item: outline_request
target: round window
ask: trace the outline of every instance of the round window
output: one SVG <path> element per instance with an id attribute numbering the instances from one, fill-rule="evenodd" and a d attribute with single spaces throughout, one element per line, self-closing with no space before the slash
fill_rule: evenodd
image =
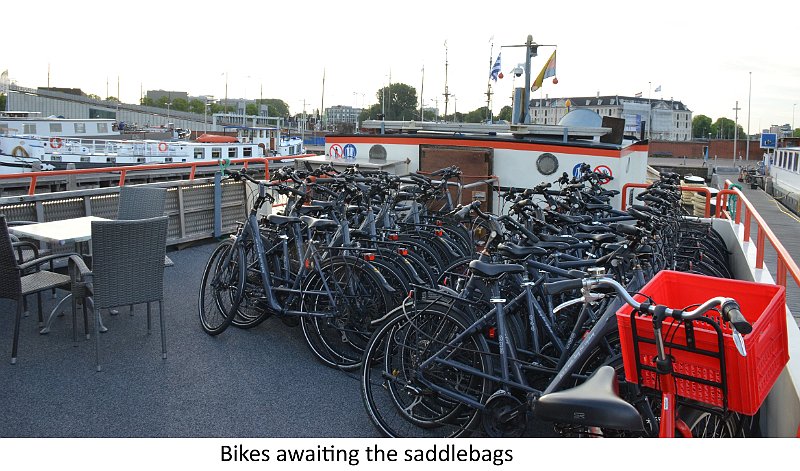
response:
<path id="1" fill-rule="evenodd" d="M 378 144 L 372 146 L 369 150 L 369 160 L 373 160 L 386 161 L 387 155 L 386 149 L 382 145 Z"/>
<path id="2" fill-rule="evenodd" d="M 536 165 L 537 169 L 541 174 L 546 175 L 550 175 L 556 172 L 559 166 L 557 157 L 551 153 L 543 153 L 537 158 Z"/>

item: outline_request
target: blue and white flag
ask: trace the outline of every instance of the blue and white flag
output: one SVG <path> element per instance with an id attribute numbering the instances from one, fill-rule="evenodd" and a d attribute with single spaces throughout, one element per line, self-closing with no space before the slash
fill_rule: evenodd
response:
<path id="1" fill-rule="evenodd" d="M 660 85 L 653 91 L 658 92 L 662 91 L 661 90 L 661 86 Z"/>
<path id="2" fill-rule="evenodd" d="M 491 70 L 490 77 L 490 79 L 495 81 L 495 83 L 498 79 L 498 76 L 501 71 L 501 57 L 500 52 Z"/>

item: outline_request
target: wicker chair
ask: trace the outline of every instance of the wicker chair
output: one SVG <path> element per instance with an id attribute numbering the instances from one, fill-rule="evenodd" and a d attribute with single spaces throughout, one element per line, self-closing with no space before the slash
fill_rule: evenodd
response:
<path id="1" fill-rule="evenodd" d="M 120 187 L 117 220 L 129 220 L 159 217 L 164 214 L 165 201 L 167 192 L 166 188 L 151 187 L 145 186 L 124 186 Z"/>
<path id="2" fill-rule="evenodd" d="M 100 309 L 108 309 L 116 307 L 143 303 L 147 303 L 147 320 L 148 334 L 151 329 L 151 303 L 158 300 L 161 331 L 162 357 L 166 359 L 166 347 L 163 306 L 163 288 L 164 260 L 168 219 L 165 215 L 157 218 L 134 220 L 96 221 L 92 222 L 93 263 L 91 272 L 84 264 L 77 267 L 81 275 L 81 282 L 86 291 L 87 303 L 91 311 L 96 313 Z M 99 336 L 100 327 L 99 316 L 95 315 L 96 334 L 95 339 L 97 370 L 101 370 Z M 72 290 L 74 294 L 82 289 L 80 284 Z"/>
<path id="3" fill-rule="evenodd" d="M 56 254 L 27 260 L 23 263 L 18 263 L 14 245 L 10 235 L 5 217 L 0 214 L 0 298 L 13 300 L 17 304 L 15 324 L 13 338 L 11 363 L 15 365 L 17 358 L 20 326 L 25 296 L 36 293 L 38 300 L 38 311 L 39 325 L 43 322 L 41 292 L 57 288 L 70 289 L 70 277 L 67 275 L 39 269 L 42 264 L 51 262 L 56 259 L 65 258 L 80 260 L 76 254 Z M 73 328 L 75 328 L 75 314 L 73 308 Z"/>

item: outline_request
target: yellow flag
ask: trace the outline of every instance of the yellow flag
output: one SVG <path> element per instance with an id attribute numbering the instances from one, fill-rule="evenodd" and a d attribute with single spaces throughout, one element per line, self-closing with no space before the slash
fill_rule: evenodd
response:
<path id="1" fill-rule="evenodd" d="M 554 51 L 545 65 L 535 80 L 531 87 L 531 91 L 535 91 L 542 87 L 543 79 L 556 75 L 556 51 Z"/>

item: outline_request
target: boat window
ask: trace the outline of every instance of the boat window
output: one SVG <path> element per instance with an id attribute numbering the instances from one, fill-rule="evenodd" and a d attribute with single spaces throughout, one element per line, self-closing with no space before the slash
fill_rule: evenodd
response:
<path id="1" fill-rule="evenodd" d="M 193 154 L 194 159 L 203 159 L 204 157 L 204 148 L 200 147 L 196 148 L 195 147 Z"/>
<path id="2" fill-rule="evenodd" d="M 221 147 L 213 147 L 211 151 L 211 155 L 212 159 L 217 159 L 221 158 L 222 152 L 222 151 Z"/>
<path id="3" fill-rule="evenodd" d="M 173 158 L 171 157 L 165 157 L 164 162 L 167 163 L 171 163 L 173 162 Z"/>
<path id="4" fill-rule="evenodd" d="M 85 124 L 86 123 L 74 123 L 75 133 L 86 133 Z"/>
<path id="5" fill-rule="evenodd" d="M 145 158 L 143 157 L 138 157 L 137 159 L 137 163 L 143 163 L 145 162 Z"/>
<path id="6" fill-rule="evenodd" d="M 35 123 L 32 123 L 28 124 L 23 124 L 23 134 L 36 134 L 36 125 Z"/>
<path id="7" fill-rule="evenodd" d="M 793 171 L 796 172 L 798 171 L 798 160 L 800 160 L 798 157 L 800 157 L 800 154 L 796 153 L 793 153 L 794 160 L 793 165 Z"/>
<path id="8" fill-rule="evenodd" d="M 243 150 L 243 156 L 246 157 L 252 157 L 252 147 L 244 147 Z"/>
<path id="9" fill-rule="evenodd" d="M 106 157 L 107 163 L 116 163 L 116 157 Z"/>
<path id="10" fill-rule="evenodd" d="M 229 147 L 228 150 L 228 158 L 236 158 L 237 156 L 237 148 L 235 147 Z"/>
<path id="11" fill-rule="evenodd" d="M 81 158 L 80 156 L 80 161 L 83 162 L 90 162 L 90 157 L 88 156 L 82 156 Z"/>
<path id="12" fill-rule="evenodd" d="M 108 124 L 106 123 L 98 123 L 97 126 L 98 133 L 107 133 L 108 131 Z"/>
<path id="13" fill-rule="evenodd" d="M 49 129 L 51 133 L 62 132 L 62 124 L 60 123 L 50 123 L 49 125 Z"/>

